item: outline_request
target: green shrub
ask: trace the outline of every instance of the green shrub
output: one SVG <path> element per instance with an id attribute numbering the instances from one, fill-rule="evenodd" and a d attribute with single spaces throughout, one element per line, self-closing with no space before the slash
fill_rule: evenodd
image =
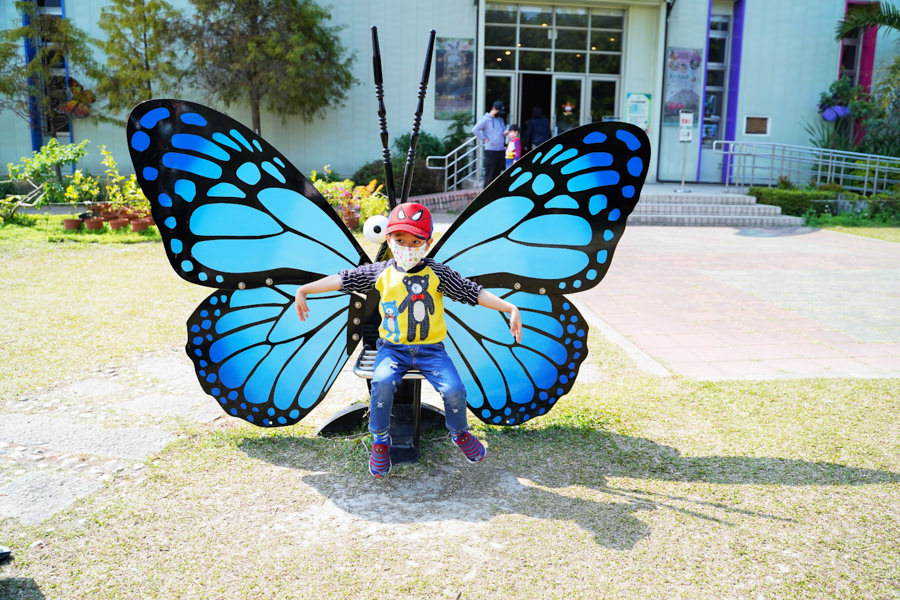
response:
<path id="1" fill-rule="evenodd" d="M 443 170 L 431 170 L 426 167 L 425 160 L 417 154 L 410 190 L 410 196 L 438 193 L 444 191 Z M 384 185 L 384 170 L 383 161 L 379 159 L 365 164 L 353 174 L 352 181 L 366 181 L 377 180 L 379 185 Z M 406 157 L 394 157 L 392 161 L 392 170 L 396 191 L 398 195 L 402 186 Z"/>
<path id="2" fill-rule="evenodd" d="M 761 187 L 751 187 L 748 191 L 749 195 L 756 197 L 759 203 L 763 204 L 780 206 L 783 214 L 797 216 L 804 216 L 811 213 L 816 215 L 825 214 L 837 214 L 837 192 L 825 190 L 802 190 Z"/>

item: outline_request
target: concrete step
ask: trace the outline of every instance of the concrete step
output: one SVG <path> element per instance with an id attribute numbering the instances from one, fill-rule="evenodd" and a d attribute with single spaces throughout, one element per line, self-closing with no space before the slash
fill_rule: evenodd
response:
<path id="1" fill-rule="evenodd" d="M 804 220 L 800 217 L 780 215 L 760 216 L 716 215 L 672 214 L 638 214 L 632 213 L 627 220 L 628 225 L 693 226 L 711 226 L 745 228 L 750 227 L 799 227 L 804 225 Z"/>
<path id="2" fill-rule="evenodd" d="M 642 198 L 636 206 L 632 214 L 662 214 L 671 215 L 676 214 L 699 215 L 729 215 L 752 216 L 769 216 L 782 214 L 779 206 L 750 204 L 714 204 L 710 203 L 698 204 L 693 202 L 677 204 L 671 203 L 657 203 L 647 202 Z"/>
<path id="3" fill-rule="evenodd" d="M 640 203 L 663 204 L 682 204 L 686 203 L 695 204 L 725 204 L 729 205 L 756 204 L 756 199 L 752 196 L 737 194 L 675 194 L 647 193 L 645 192 L 641 194 Z"/>

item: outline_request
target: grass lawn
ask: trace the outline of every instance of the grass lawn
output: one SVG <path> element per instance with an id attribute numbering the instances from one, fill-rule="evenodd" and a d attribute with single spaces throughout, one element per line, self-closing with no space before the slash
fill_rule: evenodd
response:
<path id="1" fill-rule="evenodd" d="M 623 352 L 592 333 L 589 358 L 575 388 L 548 415 L 518 428 L 475 427 L 490 451 L 484 464 L 469 466 L 441 434 L 426 434 L 420 464 L 398 466 L 386 481 L 375 481 L 364 471 L 365 437 L 318 438 L 310 424 L 267 431 L 225 418 L 204 425 L 175 421 L 163 425 L 180 435 L 135 478 L 113 477 L 98 492 L 37 526 L 25 526 L 12 519 L 0 520 L 0 544 L 13 547 L 15 560 L 0 566 L 0 598 L 128 599 L 249 598 L 393 598 L 504 599 L 515 598 L 708 599 L 715 598 L 876 599 L 900 597 L 900 429 L 896 426 L 898 380 L 838 379 L 705 383 L 678 377 L 658 378 L 638 371 Z M 0 240 L 0 420 L 14 399 L 130 361 L 144 352 L 184 345 L 184 320 L 208 291 L 181 281 L 170 268 L 159 244 L 99 245 Z M 99 399 L 90 410 L 101 415 L 107 408 Z M 0 455 L 0 476 L 11 469 Z"/>
<path id="2" fill-rule="evenodd" d="M 892 242 L 900 243 L 900 227 L 892 227 L 888 226 L 882 227 L 864 227 L 842 226 L 828 226 L 824 228 L 834 231 L 856 235 Z"/>

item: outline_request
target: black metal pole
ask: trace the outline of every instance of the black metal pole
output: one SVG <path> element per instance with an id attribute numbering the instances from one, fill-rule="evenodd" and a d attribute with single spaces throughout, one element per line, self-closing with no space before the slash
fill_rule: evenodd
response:
<path id="1" fill-rule="evenodd" d="M 373 66 L 375 88 L 378 105 L 378 111 L 385 177 L 385 187 L 391 210 L 397 203 L 389 145 L 389 138 L 386 121 L 386 108 L 384 102 L 383 77 L 382 73 L 381 56 L 377 33 L 377 27 L 372 26 Z"/>
<path id="2" fill-rule="evenodd" d="M 422 114 L 424 110 L 424 101 L 431 68 L 433 50 L 436 32 L 433 28 L 430 32 L 424 67 L 419 87 L 418 100 L 412 132 L 410 140 L 410 146 L 404 173 L 400 199 L 401 202 L 407 202 L 411 184 L 417 144 Z"/>

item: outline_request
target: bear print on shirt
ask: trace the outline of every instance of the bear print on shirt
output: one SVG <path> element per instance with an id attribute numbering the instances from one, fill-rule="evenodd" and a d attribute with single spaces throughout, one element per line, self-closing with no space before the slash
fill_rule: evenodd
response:
<path id="1" fill-rule="evenodd" d="M 421 340 L 427 338 L 429 333 L 430 324 L 429 315 L 435 314 L 435 307 L 434 300 L 428 292 L 428 285 L 429 275 L 420 276 L 408 275 L 402 280 L 408 292 L 407 296 L 401 303 L 397 309 L 401 312 L 407 310 L 407 339 L 410 343 L 416 339 L 416 328 L 420 329 Z"/>

